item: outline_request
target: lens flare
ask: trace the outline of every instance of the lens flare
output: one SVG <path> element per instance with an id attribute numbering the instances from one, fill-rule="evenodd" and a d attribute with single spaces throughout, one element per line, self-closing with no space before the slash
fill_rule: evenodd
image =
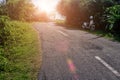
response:
<path id="1" fill-rule="evenodd" d="M 70 72 L 72 73 L 75 80 L 79 80 L 79 75 L 77 74 L 77 70 L 73 62 L 69 57 L 67 60 L 67 61 Z"/>

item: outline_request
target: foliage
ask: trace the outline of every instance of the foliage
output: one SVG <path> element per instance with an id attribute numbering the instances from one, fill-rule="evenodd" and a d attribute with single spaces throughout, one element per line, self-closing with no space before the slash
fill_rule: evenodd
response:
<path id="1" fill-rule="evenodd" d="M 3 42 L 4 44 L 4 38 L 3 40 L 4 36 L 5 31 L 4 33 L 4 31 L 5 25 L 6 27 L 7 21 L 11 20 L 8 18 L 10 17 L 5 16 L 1 16 L 0 19 L 0 45 L 4 46 Z"/>
<path id="2" fill-rule="evenodd" d="M 5 17 L 0 17 L 0 37 L 1 41 L 0 48 L 0 80 L 28 80 L 32 79 L 35 80 L 36 74 L 34 76 L 33 73 L 37 73 L 37 71 L 31 72 L 34 70 L 35 70 L 33 66 L 34 66 L 32 62 L 34 62 L 34 59 L 32 58 L 36 57 L 36 54 L 38 57 L 38 51 L 37 47 L 38 43 L 37 39 L 37 35 L 36 33 L 28 23 L 15 21 L 10 21 L 9 18 L 4 16 Z"/>
<path id="3" fill-rule="evenodd" d="M 5 2 L 5 0 L 1 0 L 0 3 L 0 15 L 7 15 L 7 9 L 5 5 L 6 5 Z"/>
<path id="4" fill-rule="evenodd" d="M 105 13 L 106 9 L 107 9 L 115 5 L 116 5 L 120 4 L 120 1 L 118 0 L 61 0 L 59 4 L 58 3 L 58 7 L 57 9 L 62 16 L 63 14 L 66 18 L 66 22 L 69 24 L 73 24 L 77 25 L 77 24 L 81 26 L 80 22 L 81 23 L 82 23 L 86 21 L 89 21 L 89 16 L 93 15 L 94 17 L 95 24 L 97 29 L 100 29 L 105 30 L 105 28 L 108 23 L 106 22 L 106 18 L 104 18 Z M 107 15 L 109 15 L 108 13 Z"/>
<path id="5" fill-rule="evenodd" d="M 95 18 L 95 20 L 96 22 L 101 21 L 101 18 L 104 13 L 105 9 L 110 6 L 113 5 L 113 1 L 111 0 L 60 0 L 62 1 L 58 4 L 58 8 L 57 8 L 60 14 L 64 15 L 65 17 L 66 15 L 66 20 L 68 23 L 69 24 L 73 23 L 78 24 L 85 22 L 83 21 L 87 21 L 89 20 L 89 16 L 93 15 Z"/>
<path id="6" fill-rule="evenodd" d="M 109 24 L 108 29 L 114 33 L 112 34 L 117 34 L 115 33 L 119 34 L 120 32 L 120 5 L 116 5 L 111 7 L 110 7 L 106 9 L 106 11 L 107 15 L 106 13 L 107 19 L 106 19 L 108 23 Z"/>
<path id="7" fill-rule="evenodd" d="M 42 22 L 43 21 L 45 22 L 49 21 L 48 15 L 44 12 L 40 11 L 38 12 L 37 10 L 33 16 L 33 19 L 31 20 L 36 21 L 41 21 Z"/>
<path id="8" fill-rule="evenodd" d="M 89 5 L 89 11 L 88 9 L 89 13 L 88 12 L 89 16 L 92 15 L 94 16 L 95 26 L 96 24 L 96 29 L 100 29 L 105 30 L 106 22 L 103 21 L 105 21 L 103 16 L 106 9 L 108 7 L 112 6 L 114 4 L 113 0 L 92 0 Z"/>
<path id="9" fill-rule="evenodd" d="M 82 0 L 60 0 L 62 1 L 58 4 L 57 8 L 59 13 L 65 16 L 66 16 L 66 22 L 69 24 L 74 24 L 72 25 L 78 24 L 83 21 L 86 20 L 87 16 L 86 12 L 87 14 L 87 2 L 88 4 L 89 0 L 88 1 L 84 0 L 80 1 Z"/>
<path id="10" fill-rule="evenodd" d="M 6 4 L 7 8 L 8 15 L 11 19 L 16 20 L 24 21 L 28 21 L 32 20 L 32 16 L 35 9 L 33 4 L 28 0 L 8 0 L 7 5 Z"/>
<path id="11" fill-rule="evenodd" d="M 2 0 L 2 2 L 0 4 L 0 15 L 4 15 L 9 16 L 12 20 L 25 21 L 29 22 L 36 21 L 47 21 L 48 19 L 48 18 L 47 14 L 41 11 L 38 11 L 38 10 L 33 4 L 31 0 Z"/>

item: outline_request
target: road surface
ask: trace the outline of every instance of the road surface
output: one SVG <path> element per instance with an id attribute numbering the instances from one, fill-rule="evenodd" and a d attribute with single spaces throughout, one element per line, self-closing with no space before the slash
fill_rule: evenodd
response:
<path id="1" fill-rule="evenodd" d="M 39 32 L 41 38 L 42 44 L 43 58 L 42 67 L 41 67 L 39 75 L 38 80 L 120 80 L 120 43 L 111 41 L 91 34 L 87 32 L 75 29 L 69 29 L 62 26 L 59 26 L 53 23 L 35 23 L 34 25 L 35 29 Z"/>

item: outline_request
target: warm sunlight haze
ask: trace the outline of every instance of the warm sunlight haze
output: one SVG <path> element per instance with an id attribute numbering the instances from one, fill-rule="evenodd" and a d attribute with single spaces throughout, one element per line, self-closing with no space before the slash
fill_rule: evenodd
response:
<path id="1" fill-rule="evenodd" d="M 57 2 L 58 4 L 59 0 L 32 0 L 35 6 L 40 10 L 47 12 L 49 14 L 56 10 Z"/>
<path id="2" fill-rule="evenodd" d="M 120 0 L 0 0 L 0 80 L 120 80 Z"/>

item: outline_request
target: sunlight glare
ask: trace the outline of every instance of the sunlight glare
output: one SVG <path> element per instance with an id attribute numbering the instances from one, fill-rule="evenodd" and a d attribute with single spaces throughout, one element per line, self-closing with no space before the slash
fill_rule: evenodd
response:
<path id="1" fill-rule="evenodd" d="M 44 11 L 48 13 L 51 13 L 56 10 L 57 2 L 58 4 L 59 0 L 32 0 L 34 4 L 39 10 Z"/>

